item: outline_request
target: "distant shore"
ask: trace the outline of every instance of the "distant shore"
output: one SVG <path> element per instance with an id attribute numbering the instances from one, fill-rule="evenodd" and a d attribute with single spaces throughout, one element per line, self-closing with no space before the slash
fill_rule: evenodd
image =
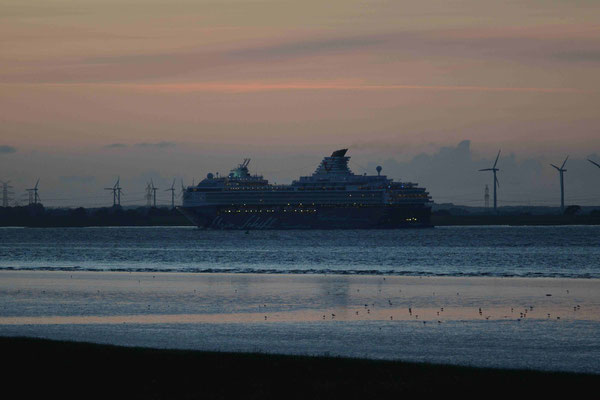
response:
<path id="1" fill-rule="evenodd" d="M 477 368 L 395 361 L 382 361 L 345 358 L 273 355 L 261 353 L 227 353 L 128 347 L 16 337 L 0 337 L 0 347 L 5 365 L 10 366 L 5 377 L 5 391 L 17 390 L 21 397 L 38 393 L 46 397 L 52 394 L 118 398 L 226 398 L 241 395 L 245 399 L 284 398 L 396 398 L 401 394 L 435 394 L 504 393 L 534 393 L 538 396 L 548 394 L 593 392 L 600 381 L 599 375 Z"/>
<path id="2" fill-rule="evenodd" d="M 493 225 L 524 226 L 546 226 L 569 225 L 600 225 L 600 215 L 591 215 L 586 215 L 432 215 L 431 221 L 434 226 L 470 226 Z"/>
<path id="3" fill-rule="evenodd" d="M 191 222 L 176 209 L 164 207 L 149 207 L 123 208 L 119 207 L 50 209 L 38 204 L 24 207 L 0 207 L 0 227 L 74 227 L 115 226 L 194 226 Z M 519 212 L 513 210 L 496 215 L 481 212 L 471 213 L 462 208 L 454 208 L 453 211 L 443 210 L 433 212 L 431 220 L 432 226 L 468 226 L 487 225 L 532 226 L 569 225 L 600 225 L 600 211 L 596 210 L 587 213 L 569 214 L 547 213 L 533 214 L 529 212 Z"/>

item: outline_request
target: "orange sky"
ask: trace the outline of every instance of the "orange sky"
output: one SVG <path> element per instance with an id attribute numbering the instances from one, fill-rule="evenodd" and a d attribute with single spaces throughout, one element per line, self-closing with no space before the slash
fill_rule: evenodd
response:
<path id="1" fill-rule="evenodd" d="M 0 1 L 0 168 L 14 180 L 67 175 L 69 159 L 79 161 L 86 176 L 108 179 L 131 170 L 131 180 L 152 170 L 168 176 L 200 176 L 208 170 L 226 170 L 234 160 L 248 156 L 263 160 L 263 170 L 277 170 L 281 160 L 275 154 L 296 154 L 287 165 L 299 169 L 335 148 L 350 146 L 361 163 L 386 159 L 405 162 L 423 152 L 430 154 L 468 138 L 475 156 L 489 159 L 499 147 L 523 160 L 559 157 L 566 153 L 584 159 L 600 149 L 600 80 L 597 72 L 600 66 L 600 3 L 592 0 L 430 1 L 311 1 L 271 0 L 167 1 L 138 0 Z M 157 148 L 177 154 L 179 162 L 149 154 L 143 144 L 163 143 L 173 144 Z M 276 179 L 291 179 L 300 173 L 277 174 Z M 130 151 L 116 153 L 121 144 Z"/>

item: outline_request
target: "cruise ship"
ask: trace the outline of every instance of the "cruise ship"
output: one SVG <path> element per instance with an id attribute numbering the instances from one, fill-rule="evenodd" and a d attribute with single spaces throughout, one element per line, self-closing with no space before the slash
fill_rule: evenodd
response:
<path id="1" fill-rule="evenodd" d="M 263 229 L 389 229 L 430 227 L 431 198 L 426 190 L 414 183 L 394 181 L 381 174 L 381 166 L 376 167 L 377 175 L 356 175 L 347 167 L 350 157 L 346 156 L 347 149 L 341 149 L 324 158 L 311 176 L 303 176 L 288 185 L 271 184 L 260 175 L 252 175 L 248 168 L 251 159 L 246 159 L 226 176 L 216 176 L 211 173 L 198 184 L 184 189 L 182 206 L 178 208 L 184 215 L 200 228 L 229 230 L 234 229 L 248 230 Z"/>

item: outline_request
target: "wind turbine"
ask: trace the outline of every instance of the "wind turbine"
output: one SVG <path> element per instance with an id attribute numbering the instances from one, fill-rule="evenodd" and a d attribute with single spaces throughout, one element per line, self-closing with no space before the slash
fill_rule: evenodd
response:
<path id="1" fill-rule="evenodd" d="M 117 204 L 120 208 L 121 204 L 120 203 L 121 199 L 122 189 L 120 186 L 120 177 L 118 177 L 117 181 L 114 187 L 116 189 L 117 199 Z"/>
<path id="2" fill-rule="evenodd" d="M 589 159 L 588 160 L 589 162 L 596 166 L 600 168 L 600 164 L 597 163 Z"/>
<path id="3" fill-rule="evenodd" d="M 567 156 L 564 161 L 560 168 L 553 164 L 549 164 L 559 172 L 560 179 L 561 199 L 561 212 L 565 213 L 564 212 L 564 180 L 563 173 L 567 171 L 564 167 L 567 161 L 568 157 L 569 156 Z"/>
<path id="4" fill-rule="evenodd" d="M 481 169 L 478 171 L 492 171 L 493 173 L 493 203 L 494 213 L 497 213 L 497 187 L 499 187 L 499 182 L 497 178 L 496 173 L 500 170 L 496 167 L 500 154 L 501 149 L 499 151 L 492 168 Z"/>
<path id="5" fill-rule="evenodd" d="M 120 205 L 120 199 L 121 189 L 119 186 L 120 177 L 119 176 L 114 186 L 110 188 L 104 188 L 104 190 L 108 190 L 112 191 L 113 195 L 113 206 L 114 208 L 117 204 Z"/>
<path id="6" fill-rule="evenodd" d="M 159 189 L 155 187 L 154 187 L 152 179 L 151 180 L 151 188 L 153 196 L 153 207 L 156 208 L 156 191 Z"/>
<path id="7" fill-rule="evenodd" d="M 151 207 L 152 201 L 152 188 L 151 184 L 147 182 L 147 185 L 145 191 L 146 192 L 144 196 L 144 197 L 146 201 L 146 207 Z"/>
<path id="8" fill-rule="evenodd" d="M 29 204 L 37 204 L 40 200 L 40 198 L 38 194 L 38 186 L 40 179 L 38 178 L 34 188 L 26 189 L 29 195 Z"/>
<path id="9" fill-rule="evenodd" d="M 175 197 L 175 191 L 176 189 L 174 187 L 176 179 L 174 179 L 171 187 L 170 188 L 165 190 L 166 191 L 171 191 L 172 203 L 172 209 L 176 208 L 175 207 L 174 205 Z"/>

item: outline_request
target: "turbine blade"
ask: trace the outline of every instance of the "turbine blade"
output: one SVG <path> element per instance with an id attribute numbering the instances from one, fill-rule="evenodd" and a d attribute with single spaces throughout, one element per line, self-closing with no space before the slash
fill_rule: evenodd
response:
<path id="1" fill-rule="evenodd" d="M 495 181 L 495 183 L 498 188 L 499 188 L 500 184 L 499 186 L 499 182 L 496 176 Z"/>
<path id="2" fill-rule="evenodd" d="M 570 156 L 567 156 L 564 161 L 561 167 L 561 169 L 563 169 L 569 157 Z"/>
<path id="3" fill-rule="evenodd" d="M 487 168 L 485 169 L 481 169 L 478 171 L 492 171 L 492 169 L 491 168 Z"/>
<path id="4" fill-rule="evenodd" d="M 549 164 L 557 170 L 560 171 L 560 168 L 553 164 Z"/>
<path id="5" fill-rule="evenodd" d="M 176 183 L 176 179 L 175 177 L 172 183 L 171 189 L 174 189 L 175 181 Z"/>
<path id="6" fill-rule="evenodd" d="M 596 166 L 600 168 L 600 164 L 597 163 L 589 159 L 588 160 L 589 162 Z"/>
<path id="7" fill-rule="evenodd" d="M 497 164 L 500 154 L 501 150 L 499 150 L 498 154 L 495 160 L 494 164 L 492 168 L 495 168 Z"/>
<path id="8" fill-rule="evenodd" d="M 34 188 L 38 189 L 37 188 L 40 180 L 38 177 L 36 184 Z"/>

